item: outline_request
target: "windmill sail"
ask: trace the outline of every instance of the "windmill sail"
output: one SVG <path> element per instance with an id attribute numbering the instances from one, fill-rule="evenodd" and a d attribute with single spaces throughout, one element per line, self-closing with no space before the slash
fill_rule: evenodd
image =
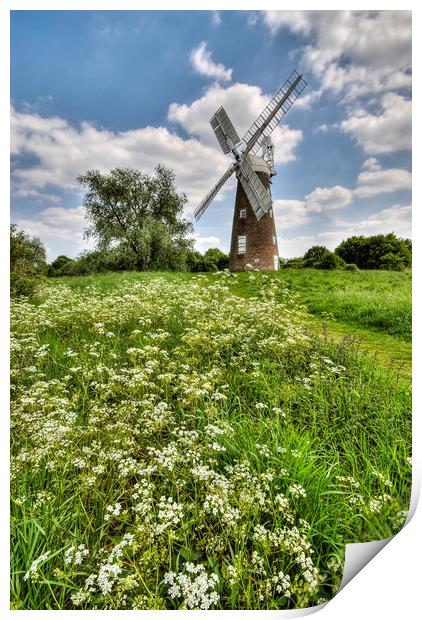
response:
<path id="1" fill-rule="evenodd" d="M 258 220 L 266 213 L 271 206 L 272 200 L 270 195 L 253 169 L 249 161 L 248 157 L 244 157 L 239 166 L 238 178 L 243 188 L 255 214 Z"/>
<path id="2" fill-rule="evenodd" d="M 223 107 L 221 106 L 210 120 L 211 126 L 224 153 L 227 154 L 232 150 L 233 145 L 234 145 L 241 141 L 231 121 Z M 229 138 L 232 144 L 229 143 L 228 138 Z"/>
<path id="3" fill-rule="evenodd" d="M 269 136 L 280 121 L 287 112 L 304 89 L 307 84 L 302 75 L 300 75 L 294 70 L 273 98 L 253 124 L 242 138 L 246 145 L 245 154 L 250 152 L 255 153 L 259 150 L 261 141 L 259 139 L 263 136 Z"/>
<path id="4" fill-rule="evenodd" d="M 205 197 L 193 213 L 197 222 L 205 211 L 211 202 L 224 184 L 233 173 L 237 167 L 237 163 L 233 163 L 210 191 Z"/>
<path id="5" fill-rule="evenodd" d="M 259 151 L 260 147 L 264 148 L 264 159 L 270 167 L 271 176 L 275 174 L 274 163 L 271 143 L 267 139 L 276 126 L 287 112 L 301 93 L 307 84 L 301 75 L 294 71 L 289 77 L 247 132 L 241 140 L 222 105 L 210 120 L 211 126 L 224 153 L 233 153 L 235 161 L 194 211 L 195 218 L 198 221 L 223 185 L 235 170 L 239 180 L 246 194 L 258 220 L 267 212 L 271 205 L 271 197 L 254 170 L 248 158 L 248 153 L 255 154 Z M 242 145 L 244 149 L 240 152 Z"/>

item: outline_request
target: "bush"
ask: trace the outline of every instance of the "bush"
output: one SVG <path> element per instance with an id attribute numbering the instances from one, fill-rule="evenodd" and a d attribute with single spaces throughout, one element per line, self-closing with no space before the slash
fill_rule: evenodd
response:
<path id="1" fill-rule="evenodd" d="M 11 297 L 32 295 L 40 281 L 42 275 L 47 272 L 46 254 L 44 246 L 39 238 L 31 237 L 23 231 L 18 231 L 16 225 L 10 225 L 10 291 Z"/>
<path id="2" fill-rule="evenodd" d="M 207 259 L 204 257 L 198 260 L 195 264 L 192 269 L 193 272 L 216 272 L 218 269 L 217 265 L 209 259 Z"/>
<path id="3" fill-rule="evenodd" d="M 31 276 L 25 275 L 15 272 L 11 272 L 10 277 L 10 295 L 12 298 L 16 297 L 25 296 L 29 297 L 33 294 L 43 278 L 39 276 Z"/>
<path id="4" fill-rule="evenodd" d="M 406 266 L 403 256 L 398 255 L 391 252 L 389 252 L 380 258 L 380 269 L 384 270 L 393 271 L 403 271 Z"/>
<path id="5" fill-rule="evenodd" d="M 303 259 L 305 263 L 304 266 L 307 267 L 313 267 L 318 262 L 322 260 L 325 255 L 329 250 L 324 246 L 320 246 L 316 245 L 309 248 L 305 254 L 304 253 Z"/>
<path id="6" fill-rule="evenodd" d="M 281 269 L 288 268 L 300 269 L 305 267 L 305 261 L 301 258 L 294 258 L 283 261 L 283 263 L 280 262 L 280 267 Z"/>
<path id="7" fill-rule="evenodd" d="M 343 259 L 332 252 L 327 251 L 319 261 L 314 264 L 314 267 L 318 269 L 335 269 L 343 267 L 345 263 Z"/>
<path id="8" fill-rule="evenodd" d="M 76 261 L 64 255 L 60 255 L 48 266 L 48 270 L 47 275 L 50 277 L 56 277 L 68 275 L 73 275 L 74 273 Z"/>
<path id="9" fill-rule="evenodd" d="M 349 263 L 344 266 L 344 270 L 347 271 L 355 272 L 360 271 L 357 265 L 353 263 Z"/>

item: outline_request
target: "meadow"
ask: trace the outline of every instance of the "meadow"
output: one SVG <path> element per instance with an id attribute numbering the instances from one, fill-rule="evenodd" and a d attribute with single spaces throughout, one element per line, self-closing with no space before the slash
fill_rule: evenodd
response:
<path id="1" fill-rule="evenodd" d="M 323 285 L 315 280 L 314 309 L 305 307 L 304 287 L 287 270 L 274 274 L 119 274 L 80 278 L 64 278 L 46 283 L 35 299 L 12 302 L 11 521 L 12 608 L 19 609 L 278 609 L 311 606 L 329 599 L 337 591 L 341 578 L 345 543 L 382 539 L 399 531 L 406 517 L 411 487 L 411 397 L 408 379 L 360 352 L 354 340 L 331 341 L 309 329 L 311 312 L 349 315 L 350 324 L 358 317 L 334 288 L 324 307 L 317 290 Z M 406 328 L 399 333 L 387 315 L 383 328 L 391 338 L 406 340 Z M 389 296 L 392 283 L 383 275 L 379 284 Z M 355 294 L 365 306 L 364 285 Z M 371 317 L 367 329 L 381 329 Z"/>

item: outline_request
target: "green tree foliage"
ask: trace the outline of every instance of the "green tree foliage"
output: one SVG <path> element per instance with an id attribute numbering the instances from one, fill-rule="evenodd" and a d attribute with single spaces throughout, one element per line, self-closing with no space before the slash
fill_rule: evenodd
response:
<path id="1" fill-rule="evenodd" d="M 229 264 L 229 258 L 227 254 L 226 254 L 218 248 L 209 248 L 204 255 L 204 259 L 211 262 L 215 264 L 218 270 L 223 270 L 228 268 Z"/>
<path id="2" fill-rule="evenodd" d="M 403 257 L 399 255 L 392 252 L 388 252 L 380 258 L 380 269 L 384 270 L 393 271 L 403 271 L 406 267 L 406 265 Z"/>
<path id="3" fill-rule="evenodd" d="M 50 277 L 55 277 L 67 275 L 74 275 L 76 261 L 64 255 L 60 255 L 48 266 L 48 270 L 47 275 Z"/>
<path id="4" fill-rule="evenodd" d="M 321 260 L 328 251 L 329 250 L 325 246 L 315 245 L 308 249 L 306 253 L 304 254 L 303 258 L 306 267 L 313 267 L 317 262 Z"/>
<path id="5" fill-rule="evenodd" d="M 30 295 L 35 289 L 41 276 L 45 274 L 47 270 L 46 255 L 45 249 L 39 238 L 31 237 L 23 231 L 18 231 L 16 225 L 10 225 L 10 284 L 11 296 Z"/>
<path id="6" fill-rule="evenodd" d="M 334 253 L 327 250 L 322 256 L 320 260 L 314 263 L 314 267 L 318 269 L 337 269 L 342 267 L 345 265 L 345 261 L 339 256 Z"/>
<path id="7" fill-rule="evenodd" d="M 78 181 L 87 191 L 84 200 L 88 225 L 86 236 L 93 238 L 97 241 L 96 259 L 105 261 L 112 270 L 119 269 L 158 270 L 162 269 L 179 270 L 186 268 L 186 256 L 193 243 L 188 237 L 193 225 L 183 217 L 183 208 L 186 202 L 186 196 L 177 192 L 174 173 L 164 166 L 159 165 L 152 176 L 131 168 L 116 168 L 106 175 L 94 169 L 78 177 Z"/>
<path id="8" fill-rule="evenodd" d="M 345 240 L 336 248 L 335 253 L 342 258 L 348 263 L 354 263 L 361 269 L 388 269 L 401 270 L 411 265 L 411 241 L 399 238 L 393 233 L 385 235 L 381 234 L 367 237 L 361 236 L 353 236 Z"/>
<path id="9" fill-rule="evenodd" d="M 217 248 L 209 248 L 202 256 L 200 252 L 193 250 L 191 251 L 187 260 L 187 267 L 190 272 L 213 272 L 220 270 L 227 269 L 229 264 L 229 256 Z"/>

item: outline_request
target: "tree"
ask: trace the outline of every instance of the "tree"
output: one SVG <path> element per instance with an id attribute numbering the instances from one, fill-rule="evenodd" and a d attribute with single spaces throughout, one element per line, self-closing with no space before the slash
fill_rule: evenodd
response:
<path id="1" fill-rule="evenodd" d="M 93 169 L 78 177 L 78 182 L 88 190 L 83 200 L 88 224 L 86 235 L 97 240 L 97 250 L 109 250 L 118 246 L 135 269 L 143 270 L 154 269 L 182 269 L 185 264 L 187 250 L 191 248 L 193 243 L 188 237 L 193 225 L 183 217 L 183 208 L 187 199 L 183 193 L 179 194 L 176 189 L 174 172 L 159 164 L 152 176 L 131 168 L 117 168 L 106 174 Z"/>
<path id="2" fill-rule="evenodd" d="M 47 268 L 45 247 L 39 239 L 35 237 L 31 237 L 23 231 L 18 231 L 16 225 L 10 225 L 10 250 L 11 296 L 25 295 L 29 295 L 33 292 L 37 285 L 40 277 L 46 273 Z"/>
<path id="3" fill-rule="evenodd" d="M 386 264 L 393 265 L 392 258 L 382 261 L 383 257 L 390 254 L 397 258 L 396 263 L 398 267 L 403 268 L 407 267 L 411 265 L 411 241 L 397 238 L 394 232 L 386 235 L 382 234 L 367 237 L 361 236 L 353 236 L 345 240 L 335 249 L 335 253 L 341 257 L 348 263 L 354 263 L 361 269 L 384 269 Z"/>
<path id="4" fill-rule="evenodd" d="M 68 257 L 64 255 L 60 255 L 48 266 L 48 270 L 47 275 L 50 277 L 56 277 L 66 275 L 72 275 L 74 268 L 75 264 L 75 260 Z"/>
<path id="5" fill-rule="evenodd" d="M 393 253 L 394 252 L 389 252 L 380 258 L 380 269 L 384 270 L 395 271 L 403 271 L 406 266 L 403 257 Z"/>
<path id="6" fill-rule="evenodd" d="M 345 263 L 343 259 L 334 253 L 327 250 L 321 258 L 321 259 L 314 264 L 315 268 L 320 269 L 335 269 L 343 267 Z"/>
<path id="7" fill-rule="evenodd" d="M 46 259 L 46 252 L 44 246 L 39 238 L 31 237 L 23 231 L 18 231 L 16 225 L 12 224 L 10 227 L 10 268 L 11 272 L 18 272 L 27 275 L 40 275 L 45 273 L 47 268 Z"/>
<path id="8" fill-rule="evenodd" d="M 303 258 L 306 267 L 313 267 L 316 263 L 322 259 L 324 255 L 329 251 L 325 246 L 315 245 L 308 249 L 306 253 L 304 254 Z"/>
<path id="9" fill-rule="evenodd" d="M 229 267 L 229 259 L 228 255 L 223 252 L 218 248 L 209 248 L 204 254 L 204 259 L 209 262 L 214 263 L 218 270 L 223 270 Z"/>

